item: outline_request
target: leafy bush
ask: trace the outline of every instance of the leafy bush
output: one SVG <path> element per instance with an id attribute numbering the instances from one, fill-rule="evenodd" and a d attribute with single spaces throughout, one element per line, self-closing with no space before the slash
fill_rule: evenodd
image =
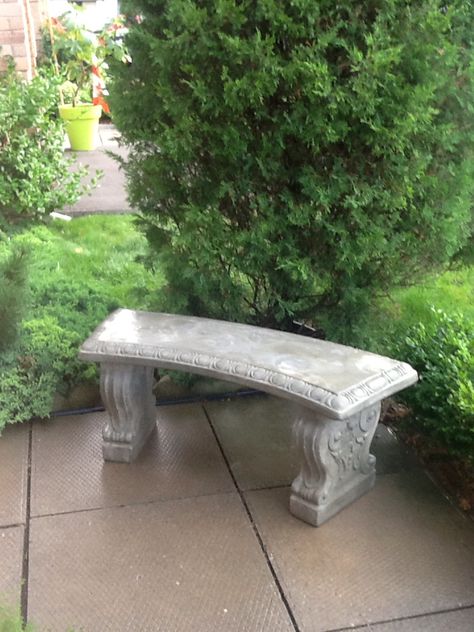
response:
<path id="1" fill-rule="evenodd" d="M 396 344 L 393 351 L 396 356 L 410 363 L 420 373 L 420 381 L 414 386 L 402 392 L 399 397 L 413 409 L 413 426 L 422 430 L 424 434 L 437 440 L 448 447 L 452 452 L 465 455 L 474 461 L 474 321 L 465 319 L 458 315 L 449 315 L 441 310 L 433 310 L 432 318 L 428 324 L 420 323 L 411 327 L 400 343 Z"/>
<path id="2" fill-rule="evenodd" d="M 27 268 L 28 252 L 21 244 L 10 243 L 0 238 L 0 352 L 6 349 L 14 343 L 16 339 L 20 322 L 24 313 L 26 296 Z"/>
<path id="3" fill-rule="evenodd" d="M 5 424 L 25 421 L 35 417 L 48 417 L 53 408 L 53 401 L 56 393 L 67 394 L 75 384 L 92 380 L 96 377 L 96 366 L 80 362 L 77 357 L 79 346 L 90 333 L 108 314 L 120 305 L 105 292 L 79 281 L 67 283 L 50 280 L 32 290 L 33 309 L 29 310 L 34 317 L 22 322 L 18 343 L 6 352 L 0 354 L 0 361 L 3 370 L 0 380 L 0 430 Z"/>
<path id="4" fill-rule="evenodd" d="M 116 79 L 111 91 L 114 119 L 131 149 L 127 170 L 131 202 L 143 211 L 143 226 L 152 247 L 151 259 L 159 262 L 169 279 L 164 308 L 283 327 L 293 318 L 309 319 L 340 339 L 351 339 L 354 323 L 365 316 L 373 296 L 447 261 L 467 237 L 473 191 L 473 123 L 472 38 L 474 19 L 469 0 L 407 2 L 396 0 L 356 3 L 348 0 L 243 2 L 204 0 L 123 0 L 122 9 L 141 18 L 131 22 L 126 42 L 134 63 L 114 66 Z"/>
<path id="5" fill-rule="evenodd" d="M 30 289 L 25 321 L 21 325 L 16 344 L 0 352 L 0 431 L 5 424 L 24 421 L 34 417 L 47 417 L 51 411 L 55 393 L 65 394 L 77 384 L 95 379 L 97 374 L 94 364 L 78 362 L 77 355 L 79 346 L 97 325 L 112 311 L 118 307 L 145 308 L 148 291 L 156 288 L 158 278 L 151 275 L 135 258 L 143 253 L 145 242 L 143 236 L 134 229 L 132 218 L 123 216 L 93 216 L 76 219 L 66 224 L 59 222 L 48 227 L 40 226 L 15 237 L 11 244 L 30 252 Z"/>
<path id="6" fill-rule="evenodd" d="M 0 356 L 3 370 L 0 385 L 0 430 L 8 423 L 28 420 L 35 416 L 46 417 L 51 413 L 54 394 L 63 385 L 65 379 L 73 379 L 72 366 L 79 374 L 80 366 L 77 360 L 78 337 L 75 333 L 61 327 L 55 318 L 50 317 L 22 322 L 20 344 Z"/>
<path id="7" fill-rule="evenodd" d="M 56 117 L 58 98 L 58 79 L 44 69 L 30 82 L 21 79 L 10 65 L 8 70 L 0 75 L 0 231 L 11 233 L 34 222 L 47 220 L 49 213 L 77 200 L 82 190 L 80 181 L 85 172 L 82 168 L 71 174 L 68 168 L 71 161 L 65 158 L 63 149 L 64 131 L 62 124 Z"/>
<path id="8" fill-rule="evenodd" d="M 102 105 L 105 112 L 109 113 L 108 105 L 102 95 L 106 94 L 107 64 L 108 59 L 113 58 L 124 63 L 131 61 L 123 44 L 123 37 L 126 33 L 123 17 L 118 16 L 97 35 L 91 31 L 85 26 L 81 7 L 74 5 L 58 18 L 52 18 L 43 26 L 42 33 L 43 52 L 42 63 L 50 64 L 53 58 L 65 82 L 61 88 L 65 100 L 77 105 L 81 102 L 87 103 L 91 101 L 96 105 Z"/>
<path id="9" fill-rule="evenodd" d="M 110 295 L 107 288 L 101 288 L 99 283 L 96 284 L 73 279 L 69 280 L 62 278 L 43 280 L 32 289 L 32 301 L 36 308 L 35 312 L 40 313 L 42 318 L 54 318 L 60 327 L 74 335 L 76 347 L 90 334 L 91 328 L 99 324 L 110 312 L 119 307 L 119 303 Z"/>

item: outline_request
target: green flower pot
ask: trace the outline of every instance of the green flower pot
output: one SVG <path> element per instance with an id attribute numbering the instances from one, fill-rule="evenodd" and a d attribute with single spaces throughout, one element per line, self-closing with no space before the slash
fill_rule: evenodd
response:
<path id="1" fill-rule="evenodd" d="M 59 106 L 59 113 L 61 118 L 65 121 L 66 129 L 72 150 L 83 151 L 90 151 L 96 149 L 97 143 L 99 121 L 102 111 L 101 105 L 84 104 L 80 104 L 76 106 L 70 105 L 63 105 Z"/>

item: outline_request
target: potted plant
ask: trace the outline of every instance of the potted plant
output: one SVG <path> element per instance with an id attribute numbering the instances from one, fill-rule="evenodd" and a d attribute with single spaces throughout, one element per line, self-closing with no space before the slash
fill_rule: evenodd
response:
<path id="1" fill-rule="evenodd" d="M 90 150 L 95 149 L 99 120 L 103 112 L 110 113 L 105 97 L 107 94 L 105 81 L 107 68 L 107 60 L 112 56 L 124 62 L 131 61 L 121 40 L 126 33 L 123 17 L 119 16 L 100 33 L 96 34 L 87 29 L 81 21 L 79 9 L 75 7 L 58 18 L 51 18 L 48 22 L 47 27 L 51 48 L 51 54 L 57 69 L 64 79 L 61 89 L 61 104 L 59 108 L 59 114 L 66 124 L 66 130 L 73 150 Z"/>

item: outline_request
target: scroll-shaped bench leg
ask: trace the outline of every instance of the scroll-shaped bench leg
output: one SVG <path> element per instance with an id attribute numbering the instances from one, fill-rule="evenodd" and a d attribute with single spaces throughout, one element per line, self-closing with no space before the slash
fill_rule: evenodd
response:
<path id="1" fill-rule="evenodd" d="M 370 444 L 380 416 L 380 402 L 344 420 L 336 420 L 325 417 L 309 409 L 300 409 L 300 415 L 295 422 L 294 435 L 302 463 L 301 471 L 293 483 L 290 501 L 290 511 L 299 518 L 315 526 L 319 526 L 339 511 L 372 488 L 375 481 L 375 457 L 369 453 Z"/>
<path id="2" fill-rule="evenodd" d="M 102 399 L 109 415 L 109 419 L 103 430 L 103 456 L 105 460 L 125 462 L 131 462 L 137 457 L 144 444 L 156 425 L 155 399 L 152 392 L 153 384 L 153 368 L 142 366 L 127 365 L 118 363 L 102 363 L 101 368 L 101 378 L 100 383 Z"/>

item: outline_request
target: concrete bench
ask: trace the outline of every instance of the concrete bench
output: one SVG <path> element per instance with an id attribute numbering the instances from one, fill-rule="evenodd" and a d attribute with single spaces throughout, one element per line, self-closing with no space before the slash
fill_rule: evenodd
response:
<path id="1" fill-rule="evenodd" d="M 103 431 L 103 454 L 105 460 L 130 462 L 135 459 L 156 424 L 155 400 L 152 393 L 154 368 L 176 369 L 239 383 L 295 402 L 294 435 L 301 461 L 301 471 L 292 484 L 290 510 L 294 515 L 313 525 L 319 525 L 371 488 L 375 480 L 375 457 L 368 452 L 379 418 L 382 399 L 417 381 L 417 373 L 407 364 L 349 347 L 284 332 L 228 322 L 193 317 L 143 312 L 121 309 L 109 316 L 80 348 L 80 359 L 101 363 L 101 393 L 110 418 Z"/>

